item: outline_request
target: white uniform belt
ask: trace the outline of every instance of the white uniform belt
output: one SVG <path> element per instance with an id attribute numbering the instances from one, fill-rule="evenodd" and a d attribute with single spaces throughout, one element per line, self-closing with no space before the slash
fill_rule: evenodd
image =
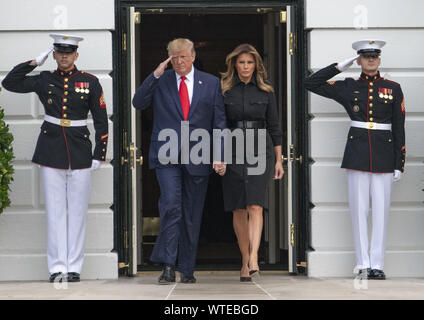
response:
<path id="1" fill-rule="evenodd" d="M 44 116 L 44 121 L 65 127 L 76 127 L 85 126 L 87 125 L 87 121 L 86 119 L 82 120 L 76 120 L 60 119 L 47 115 Z"/>
<path id="2" fill-rule="evenodd" d="M 386 124 L 371 122 L 352 121 L 351 124 L 352 127 L 362 128 L 376 130 L 391 130 L 392 126 L 392 124 Z"/>

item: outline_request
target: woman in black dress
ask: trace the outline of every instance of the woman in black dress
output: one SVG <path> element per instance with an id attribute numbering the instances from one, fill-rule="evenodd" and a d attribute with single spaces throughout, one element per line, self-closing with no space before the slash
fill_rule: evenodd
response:
<path id="1" fill-rule="evenodd" d="M 244 151 L 241 157 L 237 155 L 234 140 L 232 148 L 232 161 L 227 164 L 226 171 L 223 180 L 224 206 L 226 211 L 233 211 L 233 224 L 242 256 L 242 265 L 240 281 L 250 281 L 251 277 L 259 274 L 258 253 L 263 225 L 263 218 L 262 214 L 267 186 L 272 174 L 274 179 L 281 179 L 283 174 L 281 142 L 282 134 L 279 125 L 276 101 L 272 86 L 266 80 L 267 74 L 260 56 L 254 47 L 248 44 L 241 44 L 229 54 L 226 59 L 227 71 L 222 74 L 221 84 L 224 97 L 228 128 L 234 133 L 236 129 L 244 134 Z M 252 164 L 251 157 L 257 157 L 264 161 Z M 253 134 L 254 139 L 249 138 L 249 134 Z M 264 170 L 258 170 L 261 166 Z"/>

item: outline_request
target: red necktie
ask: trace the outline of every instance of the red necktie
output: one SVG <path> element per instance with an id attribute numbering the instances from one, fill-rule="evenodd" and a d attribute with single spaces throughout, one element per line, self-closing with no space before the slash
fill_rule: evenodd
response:
<path id="1" fill-rule="evenodd" d="M 188 91 L 187 86 L 185 82 L 186 77 L 185 76 L 181 76 L 181 81 L 179 89 L 179 93 L 180 99 L 181 104 L 184 118 L 186 121 L 189 113 L 190 103 Z"/>

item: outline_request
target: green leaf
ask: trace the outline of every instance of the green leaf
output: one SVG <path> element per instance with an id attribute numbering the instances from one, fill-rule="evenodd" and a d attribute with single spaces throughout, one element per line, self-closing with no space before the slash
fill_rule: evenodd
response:
<path id="1" fill-rule="evenodd" d="M 0 215 L 4 210 L 4 209 L 10 206 L 11 202 L 9 196 L 10 184 L 13 180 L 14 169 L 12 161 L 14 160 L 13 145 L 12 144 L 14 139 L 12 134 L 9 131 L 9 126 L 3 121 L 4 115 L 4 111 L 0 106 Z M 1 93 L 1 86 L 0 91 Z"/>

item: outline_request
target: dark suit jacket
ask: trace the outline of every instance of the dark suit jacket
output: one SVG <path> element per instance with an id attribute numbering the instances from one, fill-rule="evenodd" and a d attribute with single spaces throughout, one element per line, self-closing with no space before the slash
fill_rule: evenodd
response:
<path id="1" fill-rule="evenodd" d="M 392 130 L 371 130 L 355 127 L 351 127 L 349 131 L 342 164 L 342 168 L 378 173 L 389 173 L 395 170 L 404 171 L 405 155 L 405 107 L 403 94 L 399 84 L 382 78 L 379 73 L 373 77 L 362 73 L 358 80 L 350 78 L 338 81 L 326 81 L 340 73 L 334 64 L 320 70 L 305 79 L 305 88 L 324 97 L 333 99 L 343 105 L 349 116 L 354 121 L 392 124 Z"/>
<path id="2" fill-rule="evenodd" d="M 167 70 L 159 79 L 155 78 L 153 73 L 148 76 L 137 90 L 133 99 L 133 106 L 137 109 L 144 109 L 153 105 L 154 114 L 153 127 L 149 157 L 149 168 L 156 168 L 165 167 L 173 164 L 164 164 L 160 160 L 159 150 L 165 143 L 169 145 L 168 141 L 159 141 L 159 135 L 161 131 L 163 135 L 165 129 L 171 129 L 178 135 L 178 152 L 172 156 L 172 163 L 180 163 L 181 155 L 181 122 L 184 121 L 181 105 L 178 92 L 176 76 L 174 70 Z M 192 100 L 188 117 L 189 126 L 188 131 L 191 136 L 193 130 L 201 128 L 208 131 L 211 145 L 213 141 L 212 134 L 213 129 L 220 129 L 222 130 L 226 128 L 226 119 L 222 93 L 219 79 L 213 75 L 199 71 L 194 68 L 194 83 Z M 191 158 L 185 166 L 191 175 L 201 176 L 210 174 L 212 169 L 210 164 L 213 159 L 212 151 L 210 151 L 210 163 L 203 163 L 197 164 L 193 163 Z M 191 149 L 199 141 L 191 141 L 189 144 Z M 221 148 L 223 156 L 223 142 Z"/>
<path id="3" fill-rule="evenodd" d="M 72 71 L 66 72 L 58 70 L 52 72 L 44 71 L 38 75 L 28 76 L 26 75 L 36 68 L 30 65 L 30 61 L 15 66 L 4 79 L 2 83 L 7 90 L 19 93 L 35 92 L 43 105 L 47 115 L 60 119 L 77 120 L 87 119 L 88 111 L 92 114 L 95 130 L 95 146 L 93 154 L 91 142 L 89 138 L 90 132 L 86 126 L 72 127 L 64 127 L 47 122 L 43 122 L 32 161 L 37 164 L 60 169 L 76 169 L 91 168 L 93 158 L 100 161 L 105 161 L 108 137 L 108 122 L 106 106 L 101 85 L 96 77 L 75 67 Z M 87 90 L 79 92 L 79 85 L 84 86 Z"/>

